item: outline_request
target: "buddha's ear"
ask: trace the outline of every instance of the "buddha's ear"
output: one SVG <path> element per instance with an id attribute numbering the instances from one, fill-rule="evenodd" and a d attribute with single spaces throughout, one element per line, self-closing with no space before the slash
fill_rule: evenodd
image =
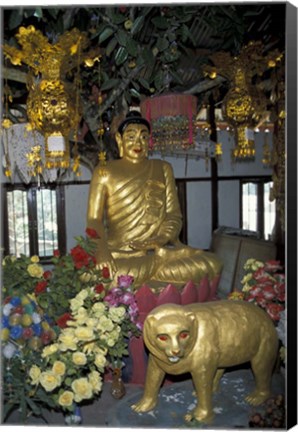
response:
<path id="1" fill-rule="evenodd" d="M 117 131 L 115 136 L 119 151 L 119 155 L 121 159 L 123 156 L 123 144 L 122 135 L 118 132 Z"/>

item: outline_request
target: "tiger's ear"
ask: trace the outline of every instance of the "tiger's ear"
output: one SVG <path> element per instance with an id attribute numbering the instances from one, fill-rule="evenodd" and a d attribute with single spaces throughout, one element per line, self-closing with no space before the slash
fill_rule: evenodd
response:
<path id="1" fill-rule="evenodd" d="M 196 321 L 196 317 L 194 313 L 191 311 L 187 311 L 189 312 L 185 312 L 185 314 L 190 321 L 192 322 Z"/>

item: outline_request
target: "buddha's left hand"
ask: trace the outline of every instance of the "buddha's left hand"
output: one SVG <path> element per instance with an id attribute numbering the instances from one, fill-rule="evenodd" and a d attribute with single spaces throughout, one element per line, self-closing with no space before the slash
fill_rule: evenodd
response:
<path id="1" fill-rule="evenodd" d="M 165 246 L 167 244 L 168 240 L 165 236 L 160 236 L 156 237 L 153 237 L 145 241 L 134 241 L 130 243 L 130 247 L 133 249 L 138 250 L 154 250 L 161 247 Z"/>

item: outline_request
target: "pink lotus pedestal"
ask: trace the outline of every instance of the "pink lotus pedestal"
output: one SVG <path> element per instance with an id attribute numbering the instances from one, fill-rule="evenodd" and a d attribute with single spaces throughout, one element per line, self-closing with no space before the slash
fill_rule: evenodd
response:
<path id="1" fill-rule="evenodd" d="M 167 285 L 161 292 L 157 294 L 152 291 L 149 286 L 144 285 L 136 292 L 135 296 L 139 311 L 139 317 L 141 322 L 144 323 L 147 314 L 156 307 L 162 304 L 171 303 L 185 305 L 198 302 L 204 302 L 216 300 L 217 289 L 220 277 L 220 275 L 209 281 L 207 276 L 201 280 L 200 284 L 195 284 L 191 281 L 187 282 L 185 286 L 180 290 L 172 284 Z M 142 337 L 138 338 L 134 337 L 130 340 L 129 347 L 130 355 L 132 362 L 132 371 L 129 382 L 136 384 L 144 384 L 147 364 L 147 356 Z"/>

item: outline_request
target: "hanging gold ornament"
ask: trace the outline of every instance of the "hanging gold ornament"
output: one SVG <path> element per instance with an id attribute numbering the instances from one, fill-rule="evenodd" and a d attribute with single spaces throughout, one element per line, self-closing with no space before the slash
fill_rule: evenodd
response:
<path id="1" fill-rule="evenodd" d="M 68 168 L 70 163 L 69 144 L 70 135 L 77 129 L 82 113 L 81 101 L 78 97 L 79 75 L 79 65 L 84 61 L 89 64 L 92 57 L 94 62 L 98 57 L 98 52 L 82 53 L 89 45 L 89 41 L 86 35 L 75 28 L 61 35 L 55 44 L 49 43 L 47 38 L 33 26 L 26 27 L 20 27 L 16 37 L 22 48 L 21 50 L 5 44 L 3 48 L 6 57 L 15 65 L 27 64 L 29 66 L 28 81 L 29 94 L 27 100 L 27 110 L 28 118 L 32 128 L 42 133 L 45 138 L 45 168 L 49 169 L 56 168 Z M 77 72 L 74 82 L 66 81 L 66 75 L 70 72 L 77 67 Z"/>
<path id="2" fill-rule="evenodd" d="M 211 59 L 215 65 L 205 67 L 206 73 L 211 79 L 216 73 L 216 71 L 230 81 L 230 87 L 223 101 L 222 108 L 223 117 L 232 128 L 233 126 L 235 146 L 232 153 L 232 157 L 234 161 L 245 160 L 253 160 L 255 155 L 254 133 L 253 130 L 266 116 L 267 111 L 267 100 L 265 95 L 256 85 L 253 80 L 256 76 L 260 76 L 269 68 L 273 68 L 280 62 L 282 55 L 276 50 L 264 56 L 264 45 L 259 41 L 252 41 L 241 49 L 238 55 L 233 57 L 229 52 L 219 52 L 212 55 Z"/>

